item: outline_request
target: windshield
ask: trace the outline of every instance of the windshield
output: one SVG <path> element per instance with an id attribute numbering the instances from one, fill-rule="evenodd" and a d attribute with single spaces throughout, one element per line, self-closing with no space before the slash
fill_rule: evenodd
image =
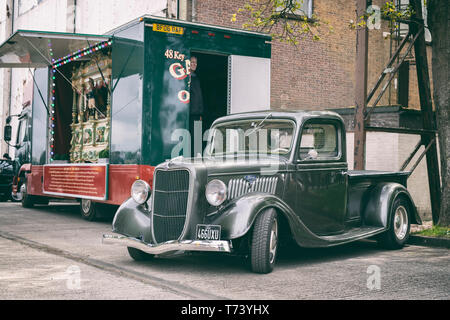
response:
<path id="1" fill-rule="evenodd" d="M 212 128 L 212 131 L 210 135 L 208 153 L 212 156 L 243 154 L 256 155 L 287 155 L 291 152 L 294 129 L 294 122 L 289 120 L 277 120 L 262 118 L 258 119 L 236 121 L 220 124 Z"/>

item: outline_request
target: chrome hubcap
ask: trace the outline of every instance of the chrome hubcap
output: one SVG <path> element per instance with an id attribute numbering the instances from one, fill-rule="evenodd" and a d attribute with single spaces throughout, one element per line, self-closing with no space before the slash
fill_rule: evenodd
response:
<path id="1" fill-rule="evenodd" d="M 16 193 L 15 200 L 20 201 L 24 198 L 23 197 L 26 193 L 26 183 L 24 183 L 20 186 L 19 190 L 20 191 Z"/>
<path id="2" fill-rule="evenodd" d="M 399 206 L 396 211 L 395 213 L 394 220 L 394 231 L 396 236 L 398 240 L 402 240 L 406 237 L 408 228 L 408 216 L 406 208 L 402 206 Z"/>
<path id="3" fill-rule="evenodd" d="M 88 214 L 90 210 L 91 204 L 91 200 L 83 199 L 82 198 L 81 204 L 82 210 L 84 214 Z"/>
<path id="4" fill-rule="evenodd" d="M 270 263 L 273 264 L 275 260 L 277 248 L 278 238 L 278 229 L 277 220 L 275 219 L 273 224 L 272 226 L 270 238 L 270 246 L 269 250 L 270 256 Z"/>

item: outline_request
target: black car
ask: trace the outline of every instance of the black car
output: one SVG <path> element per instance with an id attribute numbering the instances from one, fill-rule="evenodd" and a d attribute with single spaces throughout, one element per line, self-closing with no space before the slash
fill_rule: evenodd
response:
<path id="1" fill-rule="evenodd" d="M 11 199 L 11 195 L 13 179 L 15 174 L 15 165 L 13 160 L 4 159 L 0 159 L 0 201 L 6 201 L 10 199 Z"/>
<path id="2" fill-rule="evenodd" d="M 174 158 L 155 167 L 152 181 L 136 180 L 130 190 L 131 198 L 121 205 L 116 214 L 113 223 L 114 235 L 104 235 L 103 243 L 125 245 L 133 259 L 141 260 L 173 251 L 211 251 L 242 254 L 250 259 L 252 271 L 259 273 L 270 273 L 274 268 L 278 245 L 292 241 L 303 247 L 329 247 L 376 236 L 382 246 L 391 249 L 399 249 L 408 241 L 411 223 L 422 224 L 406 185 L 410 172 L 360 171 L 348 170 L 344 122 L 338 114 L 330 112 L 310 111 L 286 112 L 266 111 L 262 112 L 235 114 L 220 118 L 213 123 L 204 158 Z"/>

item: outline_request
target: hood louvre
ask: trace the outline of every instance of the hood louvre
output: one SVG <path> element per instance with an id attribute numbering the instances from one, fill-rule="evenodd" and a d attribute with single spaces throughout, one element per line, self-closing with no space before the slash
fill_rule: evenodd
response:
<path id="1" fill-rule="evenodd" d="M 278 180 L 278 177 L 259 177 L 251 182 L 244 178 L 232 179 L 228 182 L 228 199 L 232 200 L 233 199 L 238 198 L 246 194 L 255 192 L 259 192 L 271 194 L 275 194 L 277 184 Z"/>

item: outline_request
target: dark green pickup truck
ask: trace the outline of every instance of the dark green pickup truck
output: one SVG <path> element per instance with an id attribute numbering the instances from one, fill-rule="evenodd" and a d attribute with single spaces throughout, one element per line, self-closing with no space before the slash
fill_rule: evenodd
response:
<path id="1" fill-rule="evenodd" d="M 153 177 L 153 185 L 141 180 L 135 182 L 131 191 L 131 198 L 121 205 L 113 221 L 113 235 L 103 235 L 103 243 L 125 245 L 133 259 L 144 259 L 174 251 L 208 251 L 242 253 L 250 258 L 253 272 L 266 273 L 273 271 L 279 244 L 292 239 L 301 247 L 330 247 L 373 236 L 386 248 L 396 249 L 403 247 L 409 236 L 410 224 L 422 224 L 406 186 L 409 172 L 349 171 L 346 156 L 345 128 L 341 116 L 331 112 L 268 112 L 235 114 L 220 118 L 214 122 L 209 133 L 208 145 L 203 158 L 175 158 L 156 166 Z"/>

